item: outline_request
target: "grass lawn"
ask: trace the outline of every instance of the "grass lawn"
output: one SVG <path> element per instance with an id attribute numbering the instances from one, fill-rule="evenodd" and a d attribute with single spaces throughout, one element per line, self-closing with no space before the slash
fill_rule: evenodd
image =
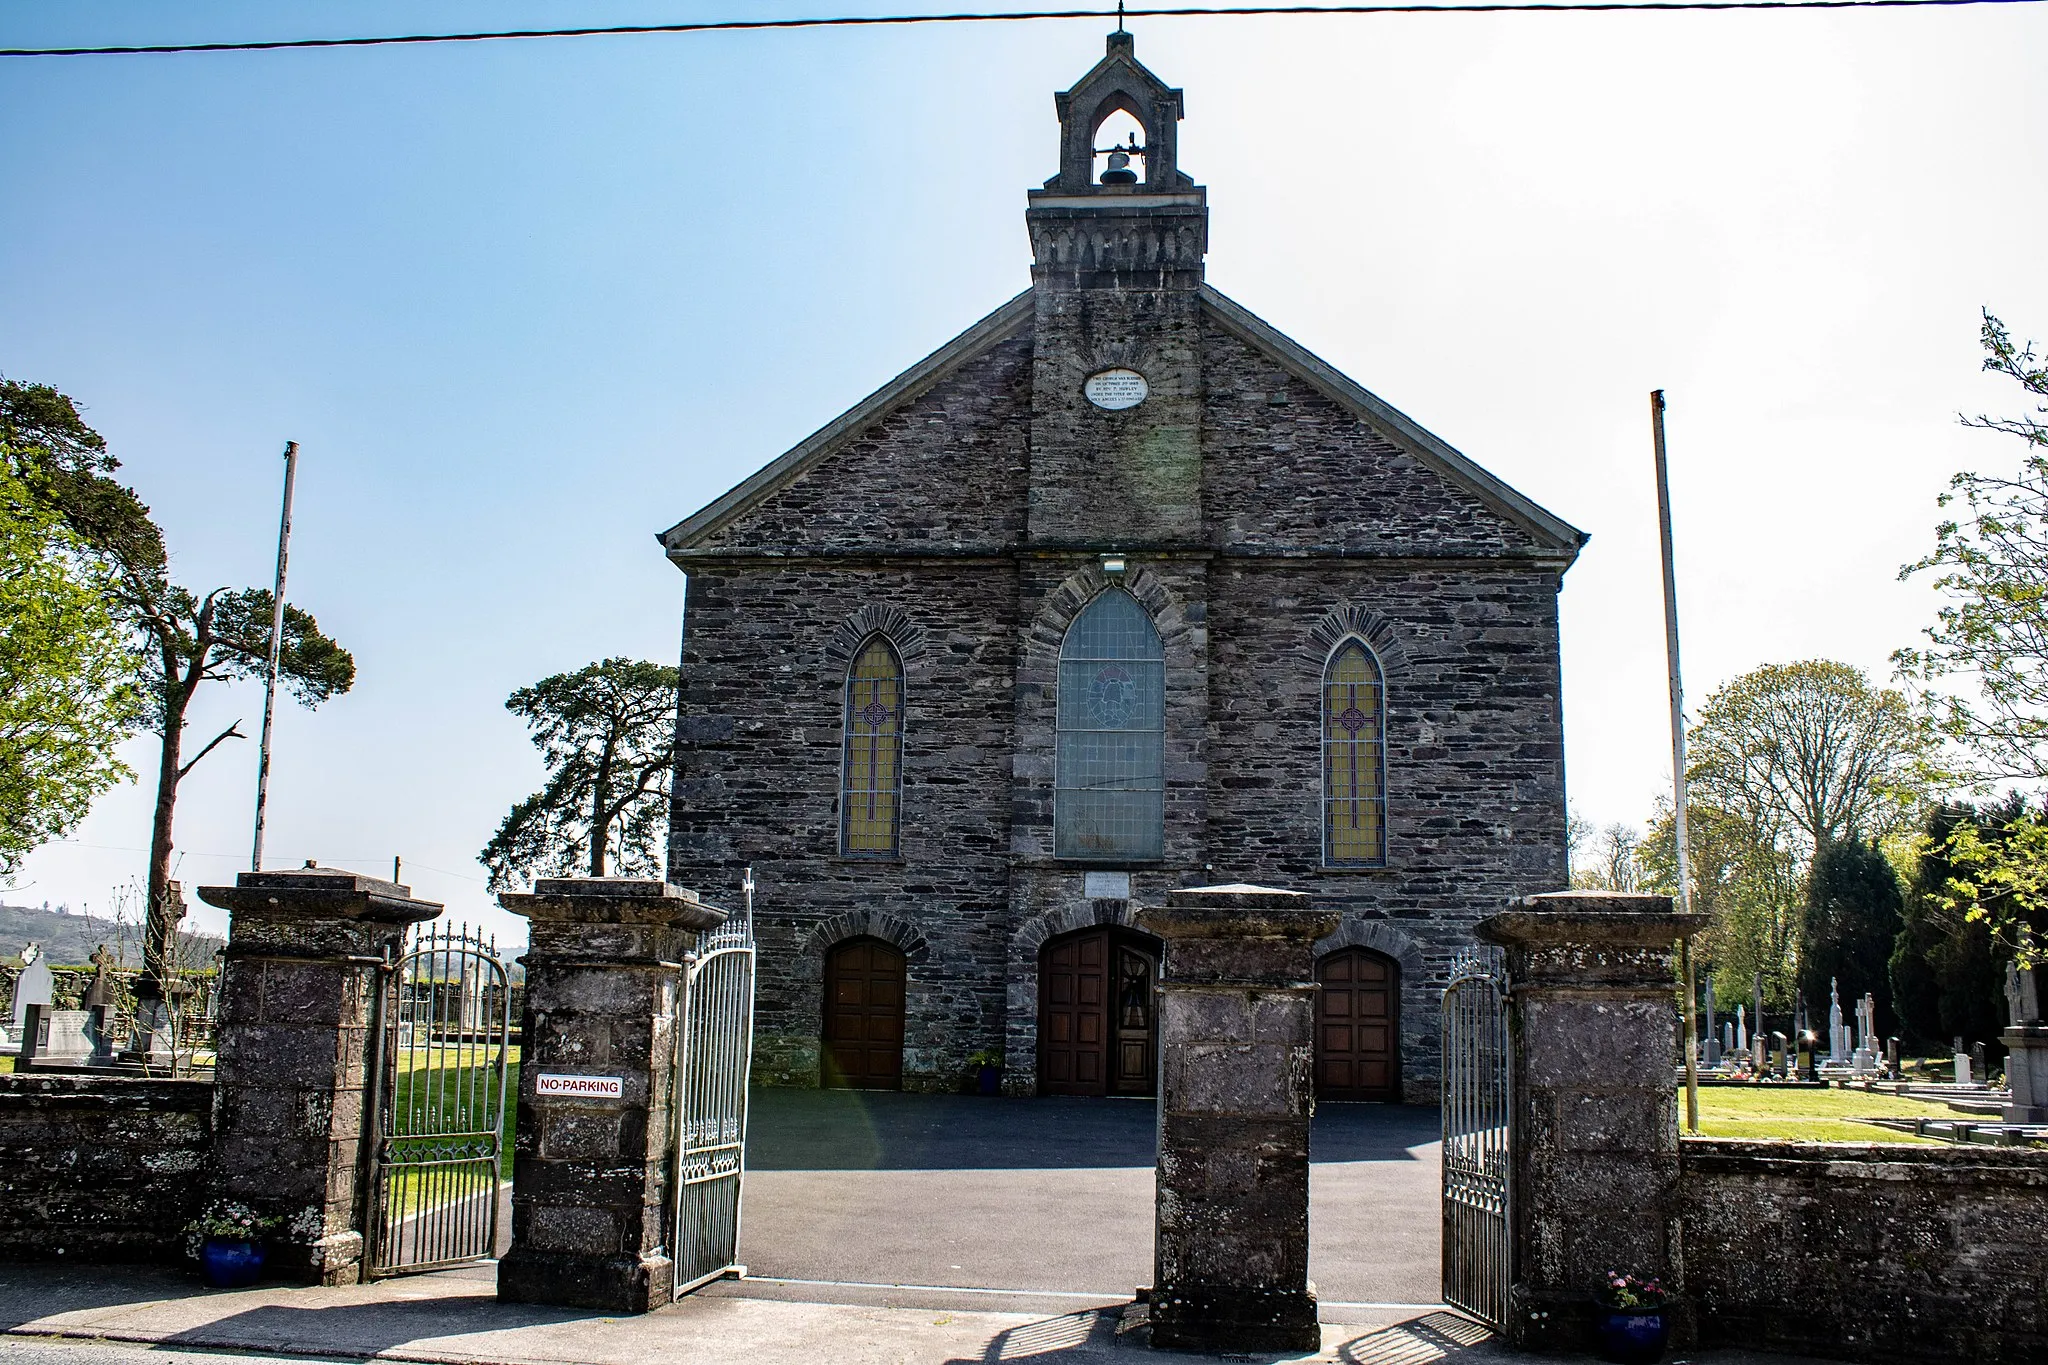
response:
<path id="1" fill-rule="evenodd" d="M 1702 1086 L 1699 1090 L 1700 1125 L 1702 1136 L 1785 1140 L 1910 1143 L 1932 1141 L 1887 1128 L 1850 1121 L 1860 1117 L 1922 1117 L 1948 1119 L 1958 1117 L 1944 1105 L 1888 1095 L 1834 1089 L 1824 1090 Z M 1681 1088 L 1680 1111 L 1683 1124 L 1683 1094 Z"/>

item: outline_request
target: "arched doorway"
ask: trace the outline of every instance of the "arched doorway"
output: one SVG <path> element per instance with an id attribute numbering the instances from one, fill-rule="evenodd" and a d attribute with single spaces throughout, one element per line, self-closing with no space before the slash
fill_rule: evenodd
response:
<path id="1" fill-rule="evenodd" d="M 1122 928 L 1096 927 L 1049 941 L 1041 952 L 1039 984 L 1039 1089 L 1043 1094 L 1150 1096 L 1156 1092 L 1156 1018 L 1157 944 L 1147 936 Z"/>
<path id="2" fill-rule="evenodd" d="M 900 950 L 878 938 L 863 937 L 836 944 L 826 956 L 824 979 L 823 1085 L 833 1088 L 901 1090 L 905 1007 L 905 958 Z"/>
<path id="3" fill-rule="evenodd" d="M 1316 1009 L 1315 1078 L 1318 1097 L 1332 1100 L 1399 1101 L 1401 1097 L 1399 1067 L 1399 968 L 1393 959 L 1364 947 L 1350 947 L 1328 954 L 1316 964 L 1316 977 L 1320 987 Z"/>

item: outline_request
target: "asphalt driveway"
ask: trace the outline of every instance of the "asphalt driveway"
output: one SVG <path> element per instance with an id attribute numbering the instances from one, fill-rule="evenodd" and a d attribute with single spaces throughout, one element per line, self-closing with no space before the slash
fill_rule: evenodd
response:
<path id="1" fill-rule="evenodd" d="M 1079 1294 L 1119 1301 L 1151 1280 L 1155 1106 L 1150 1100 L 1015 1099 L 772 1089 L 753 1092 L 741 1258 L 754 1276 L 843 1284 L 900 1284 Z M 1311 1275 L 1325 1304 L 1433 1304 L 1440 1298 L 1439 1155 L 1436 1111 L 1402 1106 L 1331 1104 L 1320 1107 L 1311 1134 Z"/>

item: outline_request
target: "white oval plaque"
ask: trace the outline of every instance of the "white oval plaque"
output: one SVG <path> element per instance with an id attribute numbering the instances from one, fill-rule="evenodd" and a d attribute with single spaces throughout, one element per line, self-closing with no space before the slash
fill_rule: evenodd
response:
<path id="1" fill-rule="evenodd" d="M 1084 392 L 1089 401 L 1098 407 L 1108 410 L 1128 409 L 1142 403 L 1148 395 L 1148 386 L 1145 377 L 1137 371 L 1126 368 L 1113 368 L 1093 374 L 1085 381 Z"/>

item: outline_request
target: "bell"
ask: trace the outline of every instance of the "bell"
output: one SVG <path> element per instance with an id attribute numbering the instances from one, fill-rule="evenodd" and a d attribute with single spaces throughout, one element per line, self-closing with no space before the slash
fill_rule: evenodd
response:
<path id="1" fill-rule="evenodd" d="M 1129 169 L 1130 155 L 1122 147 L 1108 152 L 1107 168 L 1100 177 L 1100 183 L 1107 185 L 1129 185 L 1137 183 L 1138 178 L 1136 173 Z"/>

